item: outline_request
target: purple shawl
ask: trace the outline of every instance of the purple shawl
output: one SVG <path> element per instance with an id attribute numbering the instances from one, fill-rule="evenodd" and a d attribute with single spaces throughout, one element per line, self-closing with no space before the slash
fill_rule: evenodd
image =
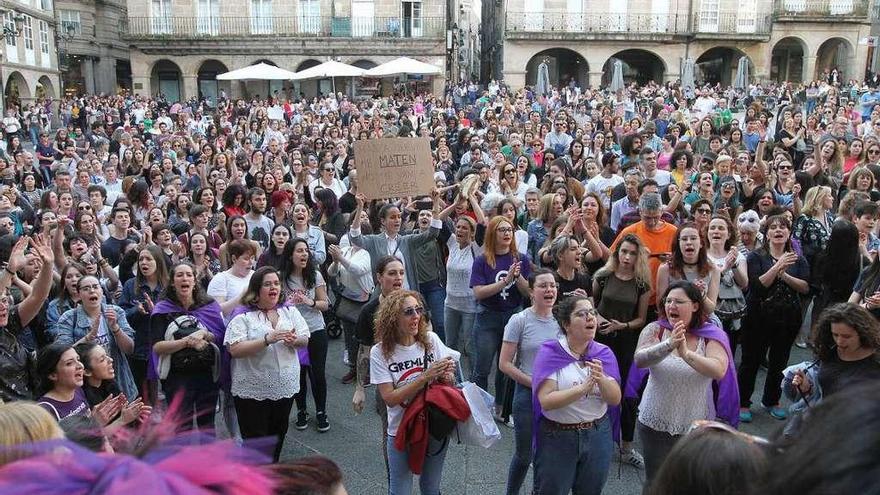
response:
<path id="1" fill-rule="evenodd" d="M 230 390 L 231 380 L 229 361 L 230 357 L 223 344 L 226 326 L 223 320 L 220 304 L 214 301 L 192 310 L 187 310 L 170 301 L 163 299 L 157 303 L 152 311 L 151 316 L 162 314 L 183 314 L 193 316 L 209 330 L 214 335 L 214 343 L 221 350 L 221 368 L 219 382 L 222 388 L 226 391 Z M 159 379 L 156 367 L 158 356 L 151 350 L 150 362 L 148 369 L 148 378 L 155 380 Z"/>
<path id="2" fill-rule="evenodd" d="M 713 381 L 712 391 L 717 417 L 736 428 L 739 423 L 739 408 L 740 400 L 734 361 L 730 348 L 727 335 L 719 328 L 709 321 L 700 327 L 688 330 L 688 332 L 698 337 L 719 342 L 726 351 L 728 358 L 728 367 L 723 379 Z M 639 399 L 643 385 L 645 384 L 649 374 L 649 369 L 638 368 L 634 362 L 630 370 L 626 386 L 625 397 Z M 672 325 L 665 318 L 657 321 L 662 329 L 672 331 Z"/>
<path id="3" fill-rule="evenodd" d="M 543 409 L 538 398 L 538 391 L 542 383 L 556 372 L 577 361 L 574 357 L 565 350 L 556 338 L 543 343 L 536 356 L 533 367 L 532 386 L 533 426 L 533 449 L 537 446 L 540 419 L 543 415 Z M 616 358 L 608 346 L 592 340 L 588 345 L 587 351 L 582 358 L 583 362 L 599 359 L 602 364 L 604 373 L 620 383 L 620 375 Z M 615 442 L 620 442 L 620 406 L 612 406 L 608 405 L 608 413 L 612 423 L 612 434 Z"/>
<path id="4" fill-rule="evenodd" d="M 233 310 L 229 317 L 229 322 L 236 316 L 252 311 L 259 311 L 259 309 L 253 306 L 240 305 L 233 309 Z M 301 347 L 296 349 L 300 365 L 301 366 L 310 366 L 310 361 L 307 347 Z M 275 310 L 283 307 L 294 306 L 286 301 L 276 304 Z"/>

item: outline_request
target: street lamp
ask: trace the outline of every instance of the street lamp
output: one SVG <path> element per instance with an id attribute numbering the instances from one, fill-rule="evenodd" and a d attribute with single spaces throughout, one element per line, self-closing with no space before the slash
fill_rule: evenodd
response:
<path id="1" fill-rule="evenodd" d="M 70 41 L 72 41 L 76 33 L 76 27 L 72 24 L 62 24 L 64 27 L 64 33 L 55 32 L 58 39 L 63 42 L 63 49 L 58 50 L 59 64 L 59 69 L 62 73 L 61 82 L 61 94 L 64 94 L 66 84 L 65 83 L 65 76 L 68 76 L 68 60 L 69 56 L 68 51 L 68 45 Z"/>
<path id="2" fill-rule="evenodd" d="M 22 25 L 24 21 L 24 16 L 20 14 L 16 13 L 12 19 L 14 23 L 14 28 L 8 27 L 4 21 L 3 26 L 3 37 L 10 36 L 17 37 L 21 33 Z M 0 14 L 4 17 L 11 11 L 0 9 Z"/>

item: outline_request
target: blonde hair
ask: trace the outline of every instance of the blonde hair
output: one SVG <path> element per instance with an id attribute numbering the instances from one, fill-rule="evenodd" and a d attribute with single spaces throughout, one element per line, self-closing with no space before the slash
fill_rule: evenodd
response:
<path id="1" fill-rule="evenodd" d="M 614 274 L 618 268 L 619 264 L 619 253 L 623 243 L 629 243 L 635 245 L 637 250 L 638 255 L 634 265 L 634 277 L 637 283 L 645 287 L 650 291 L 653 287 L 652 282 L 652 278 L 648 263 L 649 253 L 640 238 L 634 234 L 630 233 L 623 236 L 616 245 L 605 265 L 595 273 L 594 279 L 604 278 Z"/>
<path id="2" fill-rule="evenodd" d="M 809 217 L 815 216 L 822 206 L 825 195 L 831 195 L 831 188 L 826 186 L 814 186 L 806 191 L 804 203 L 801 213 Z"/>
<path id="3" fill-rule="evenodd" d="M 14 449 L 15 446 L 31 444 L 37 442 L 64 438 L 64 434 L 57 422 L 50 413 L 33 402 L 20 401 L 10 403 L 0 404 L 0 466 L 4 465 L 27 456 L 26 451 Z"/>
<path id="4" fill-rule="evenodd" d="M 414 298 L 424 310 L 426 306 L 419 292 L 401 290 L 397 290 L 388 295 L 383 297 L 374 318 L 375 341 L 380 344 L 383 355 L 387 360 L 393 353 L 395 348 L 401 341 L 401 332 L 399 328 L 399 319 L 402 313 L 404 303 L 407 298 Z M 427 319 L 424 313 L 420 317 L 418 333 L 415 337 L 416 342 L 421 343 L 428 352 L 431 348 L 427 333 Z"/>

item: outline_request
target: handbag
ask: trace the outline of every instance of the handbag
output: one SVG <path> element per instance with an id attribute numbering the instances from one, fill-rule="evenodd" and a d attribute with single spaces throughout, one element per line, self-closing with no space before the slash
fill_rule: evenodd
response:
<path id="1" fill-rule="evenodd" d="M 456 427 L 457 421 L 435 406 L 425 400 L 425 408 L 429 434 L 434 438 L 438 440 L 443 440 L 447 438 Z M 424 371 L 427 371 L 428 365 L 428 352 L 426 347 L 423 361 L 424 363 Z M 426 398 L 428 389 L 431 385 L 427 384 L 422 391 Z"/>
<path id="2" fill-rule="evenodd" d="M 501 433 L 492 415 L 492 407 L 494 403 L 494 397 L 490 394 L 472 382 L 465 382 L 462 386 L 462 392 L 471 410 L 471 416 L 465 421 L 457 423 L 458 443 L 486 448 L 492 447 L 501 437 Z"/>
<path id="3" fill-rule="evenodd" d="M 185 348 L 171 354 L 171 367 L 178 372 L 185 372 L 194 373 L 212 370 L 215 364 L 215 346 L 209 344 L 201 350 L 197 350 L 193 348 Z M 190 316 L 176 319 L 171 325 L 177 324 L 177 328 L 172 333 L 173 340 L 180 340 L 202 329 L 195 318 Z"/>
<path id="4" fill-rule="evenodd" d="M 736 284 L 732 271 L 729 270 L 722 275 L 719 287 L 718 303 L 714 311 L 720 320 L 724 320 L 729 321 L 743 318 L 747 310 L 747 302 L 741 289 Z"/>

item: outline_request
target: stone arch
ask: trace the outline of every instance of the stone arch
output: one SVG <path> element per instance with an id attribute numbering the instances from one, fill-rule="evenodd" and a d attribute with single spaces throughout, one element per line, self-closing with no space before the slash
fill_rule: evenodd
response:
<path id="1" fill-rule="evenodd" d="M 650 50 L 642 49 L 627 49 L 616 53 L 606 60 L 602 70 L 602 87 L 610 84 L 613 72 L 613 61 L 618 58 L 623 64 L 623 74 L 624 80 L 627 84 L 634 81 L 641 86 L 652 80 L 658 83 L 662 83 L 667 69 L 666 65 L 662 57 Z"/>
<path id="2" fill-rule="evenodd" d="M 359 59 L 349 64 L 351 65 L 366 70 L 371 69 L 379 65 L 371 60 L 365 59 Z"/>
<path id="3" fill-rule="evenodd" d="M 224 63 L 214 59 L 205 59 L 198 64 L 197 73 L 197 89 L 199 98 L 208 97 L 213 104 L 217 103 L 221 89 L 229 98 L 231 89 L 230 81 L 217 81 L 217 75 L 230 71 Z"/>
<path id="4" fill-rule="evenodd" d="M 532 86 L 536 85 L 539 65 L 545 60 L 547 61 L 550 84 L 554 87 L 560 87 L 566 85 L 573 80 L 580 88 L 586 88 L 589 84 L 589 65 L 585 58 L 574 50 L 560 47 L 542 50 L 531 57 L 526 64 L 525 70 L 526 74 L 526 84 Z"/>
<path id="5" fill-rule="evenodd" d="M 54 82 L 49 77 L 45 75 L 39 78 L 35 86 L 34 94 L 37 99 L 49 98 L 54 99 L 58 98 Z"/>
<path id="6" fill-rule="evenodd" d="M 787 36 L 776 42 L 771 51 L 770 76 L 771 80 L 778 82 L 791 81 L 800 81 L 813 76 L 804 74 L 805 70 L 809 70 L 805 65 L 805 58 L 810 51 L 806 42 L 801 38 L 794 36 Z"/>
<path id="7" fill-rule="evenodd" d="M 331 92 L 332 82 L 329 78 L 321 80 L 294 81 L 293 87 L 296 95 L 304 94 L 307 97 L 315 96 L 320 92 L 328 93 Z M 318 60 L 309 58 L 302 61 L 298 64 L 294 72 L 299 72 L 321 64 L 322 62 Z"/>
<path id="8" fill-rule="evenodd" d="M 278 67 L 279 65 L 273 61 L 269 59 L 259 59 L 250 64 L 251 65 L 255 65 L 261 63 L 265 63 L 265 64 L 274 66 Z"/>
<path id="9" fill-rule="evenodd" d="M 708 49 L 701 54 L 695 61 L 697 70 L 695 75 L 697 82 L 704 82 L 712 84 L 721 83 L 722 86 L 731 86 L 735 80 L 737 70 L 740 58 L 745 57 L 748 62 L 750 79 L 755 77 L 755 66 L 750 57 L 741 50 L 735 47 L 725 46 L 717 46 Z"/>
<path id="10" fill-rule="evenodd" d="M 13 71 L 7 78 L 4 91 L 6 107 L 8 108 L 11 105 L 21 105 L 23 101 L 30 100 L 32 97 L 30 88 L 24 76 L 19 71 Z"/>
<path id="11" fill-rule="evenodd" d="M 831 71 L 836 68 L 840 73 L 841 77 L 839 79 L 841 83 L 850 78 L 859 77 L 856 70 L 853 67 L 855 53 L 855 49 L 850 41 L 841 37 L 831 37 L 822 42 L 816 50 L 816 56 L 815 79 L 823 78 L 826 70 Z"/>
<path id="12" fill-rule="evenodd" d="M 151 71 L 151 79 L 152 97 L 161 93 L 165 96 L 168 102 L 174 102 L 183 100 L 183 92 L 182 71 L 179 65 L 172 61 L 167 59 L 159 59 L 153 65 Z"/>

